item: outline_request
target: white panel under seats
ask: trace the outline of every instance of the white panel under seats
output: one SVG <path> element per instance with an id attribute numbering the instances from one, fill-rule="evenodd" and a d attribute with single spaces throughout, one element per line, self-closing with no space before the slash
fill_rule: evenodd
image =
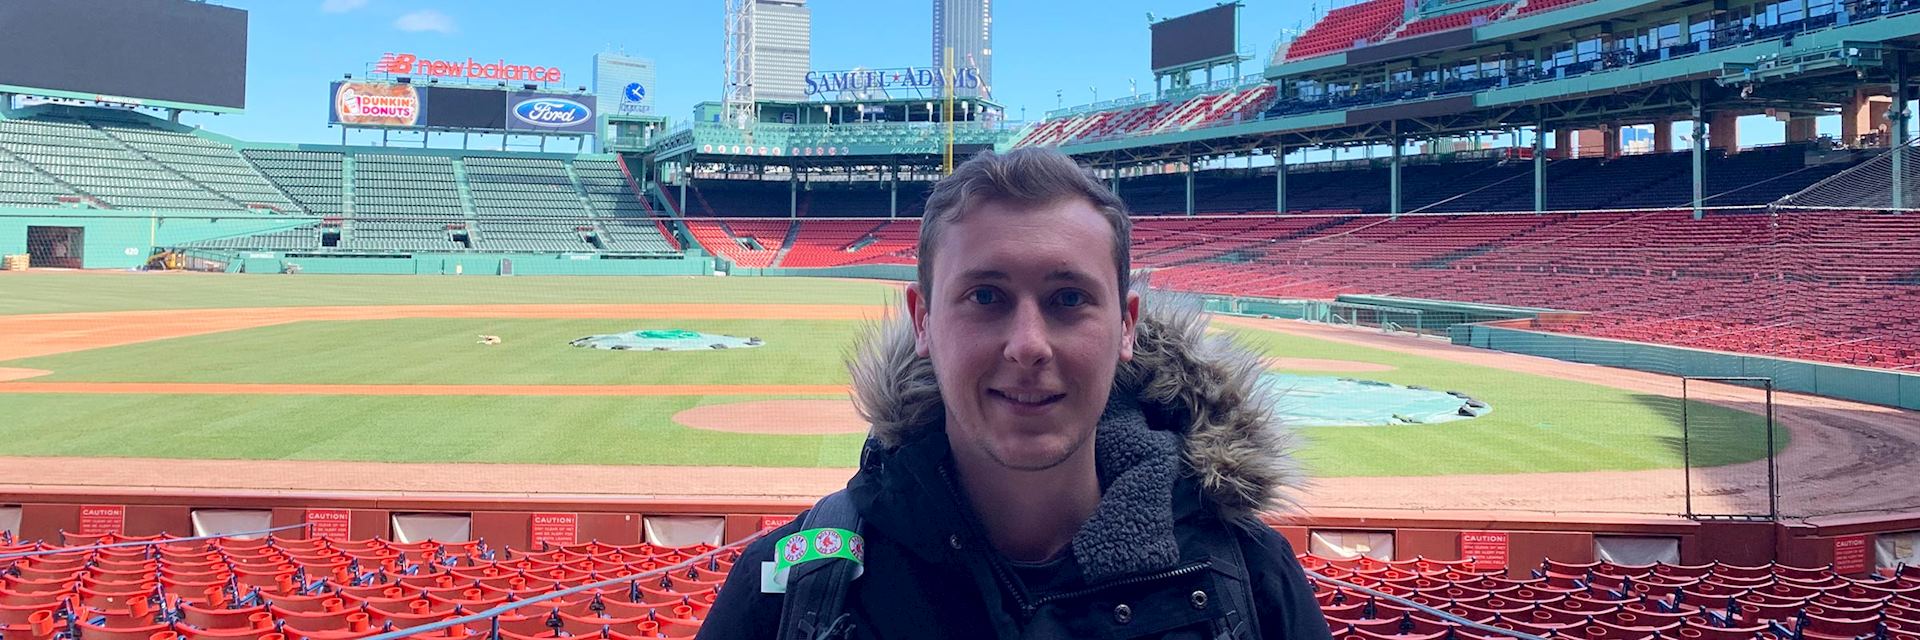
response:
<path id="1" fill-rule="evenodd" d="M 725 518 L 717 516 L 647 516 L 643 522 L 645 542 L 658 546 L 671 547 L 685 547 L 703 543 L 715 546 L 721 545 L 725 531 Z"/>
<path id="2" fill-rule="evenodd" d="M 194 536 L 230 536 L 236 533 L 261 531 L 271 528 L 272 510 L 244 510 L 198 509 L 191 512 Z M 231 536 L 238 539 L 255 539 L 264 537 L 264 533 L 244 536 Z"/>
<path id="3" fill-rule="evenodd" d="M 465 542 L 471 539 L 471 518 L 467 515 L 422 513 L 391 515 L 392 528 L 396 542 L 405 543 L 415 543 L 430 540 L 441 542 Z"/>
<path id="4" fill-rule="evenodd" d="M 1920 566 L 1920 531 L 1909 531 L 1905 532 L 1880 534 L 1876 536 L 1875 553 L 1875 569 L 1891 569 L 1902 565 L 1909 566 Z M 0 528 L 4 528 L 4 514 L 0 511 Z"/>
<path id="5" fill-rule="evenodd" d="M 5 532 L 17 539 L 19 535 L 22 518 L 20 506 L 0 506 L 0 532 Z"/>
<path id="6" fill-rule="evenodd" d="M 1341 530 L 1313 530 L 1310 535 L 1309 553 L 1323 558 L 1349 560 L 1364 557 L 1382 561 L 1393 560 L 1394 538 L 1392 532 Z"/>
<path id="7" fill-rule="evenodd" d="M 1656 563 L 1679 564 L 1680 558 L 1678 538 L 1653 536 L 1610 536 L 1596 535 L 1593 540 L 1595 560 L 1621 565 L 1644 565 Z"/>

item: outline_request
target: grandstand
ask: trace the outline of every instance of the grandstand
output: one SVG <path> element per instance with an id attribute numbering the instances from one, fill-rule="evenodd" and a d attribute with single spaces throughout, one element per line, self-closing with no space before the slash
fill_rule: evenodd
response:
<path id="1" fill-rule="evenodd" d="M 320 640 L 420 629 L 425 638 L 690 637 L 697 633 L 740 549 L 736 546 L 582 543 L 519 548 L 458 540 L 412 542 L 308 536 L 297 533 L 272 537 L 216 537 L 175 542 L 166 537 L 64 536 L 56 543 L 12 544 L 0 538 L 0 634 L 11 640 L 198 638 L 261 640 L 284 637 Z M 1494 638 L 1467 622 L 1546 637 L 1634 640 L 1664 637 L 1712 640 L 1920 639 L 1920 569 L 1905 567 L 1867 576 L 1773 563 L 1758 565 L 1545 561 L 1518 576 L 1475 560 L 1333 558 L 1301 553 L 1302 565 L 1322 577 L 1311 588 L 1337 639 Z M 1437 608 L 1455 619 L 1444 618 L 1406 604 Z"/>

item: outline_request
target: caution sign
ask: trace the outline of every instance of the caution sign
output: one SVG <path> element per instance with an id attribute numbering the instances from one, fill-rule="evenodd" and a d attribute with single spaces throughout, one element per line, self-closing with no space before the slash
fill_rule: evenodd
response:
<path id="1" fill-rule="evenodd" d="M 1835 573 L 1842 575 L 1854 575 L 1867 573 L 1868 567 L 1868 540 L 1865 534 L 1833 538 L 1833 564 Z"/>
<path id="2" fill-rule="evenodd" d="M 350 509 L 307 509 L 303 520 L 309 525 L 307 532 L 310 539 L 326 538 L 336 540 L 351 540 L 350 517 Z"/>
<path id="3" fill-rule="evenodd" d="M 1470 567 L 1475 570 L 1507 570 L 1509 557 L 1509 537 L 1507 532 L 1487 531 L 1469 531 L 1460 533 L 1461 558 L 1471 560 Z"/>
<path id="4" fill-rule="evenodd" d="M 531 547 L 536 549 L 543 548 L 543 544 L 557 547 L 576 544 L 578 536 L 578 513 L 534 513 L 531 518 L 531 534 L 530 539 Z"/>
<path id="5" fill-rule="evenodd" d="M 124 533 L 125 505 L 85 505 L 81 507 L 77 533 L 81 535 L 120 535 Z"/>
<path id="6" fill-rule="evenodd" d="M 761 516 L 759 528 L 761 531 L 776 529 L 793 521 L 795 516 Z"/>

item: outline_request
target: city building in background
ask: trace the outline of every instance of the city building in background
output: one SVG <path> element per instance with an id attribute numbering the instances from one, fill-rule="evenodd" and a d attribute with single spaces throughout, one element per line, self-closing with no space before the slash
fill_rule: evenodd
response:
<path id="1" fill-rule="evenodd" d="M 610 150 L 624 138 L 633 138 L 625 141 L 634 144 L 642 144 L 650 129 L 647 125 L 662 120 L 654 116 L 655 67 L 653 60 L 612 52 L 601 52 L 593 57 L 593 91 L 600 106 L 599 141 L 602 150 Z"/>
<path id="2" fill-rule="evenodd" d="M 593 56 L 593 90 L 601 104 L 603 113 L 610 115 L 616 114 L 633 115 L 653 113 L 654 107 L 655 66 L 651 59 L 635 57 L 619 53 L 603 52 Z"/>
<path id="3" fill-rule="evenodd" d="M 753 0 L 755 4 L 751 37 L 753 94 L 757 100 L 800 101 L 806 99 L 804 79 L 810 68 L 811 16 L 804 0 Z"/>
<path id="4" fill-rule="evenodd" d="M 963 87 L 956 89 L 956 96 L 990 97 L 992 82 L 992 0 L 933 0 L 932 37 L 932 58 L 934 67 L 943 69 L 949 66 L 945 51 L 951 47 L 954 58 L 950 64 L 955 68 L 977 68 L 980 81 L 976 87 Z"/>

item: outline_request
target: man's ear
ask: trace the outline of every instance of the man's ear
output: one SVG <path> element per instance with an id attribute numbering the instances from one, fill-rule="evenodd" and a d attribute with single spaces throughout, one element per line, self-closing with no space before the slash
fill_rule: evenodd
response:
<path id="1" fill-rule="evenodd" d="M 928 300 L 917 282 L 908 284 L 906 291 L 906 299 L 908 311 L 914 330 L 915 352 L 918 357 L 924 358 L 929 356 L 929 348 L 926 329 L 928 314 Z"/>
<path id="2" fill-rule="evenodd" d="M 1119 355 L 1122 362 L 1130 361 L 1133 357 L 1135 342 L 1135 332 L 1137 325 L 1141 300 L 1140 293 L 1129 291 L 1126 296 L 1123 307 L 1123 332 Z"/>

